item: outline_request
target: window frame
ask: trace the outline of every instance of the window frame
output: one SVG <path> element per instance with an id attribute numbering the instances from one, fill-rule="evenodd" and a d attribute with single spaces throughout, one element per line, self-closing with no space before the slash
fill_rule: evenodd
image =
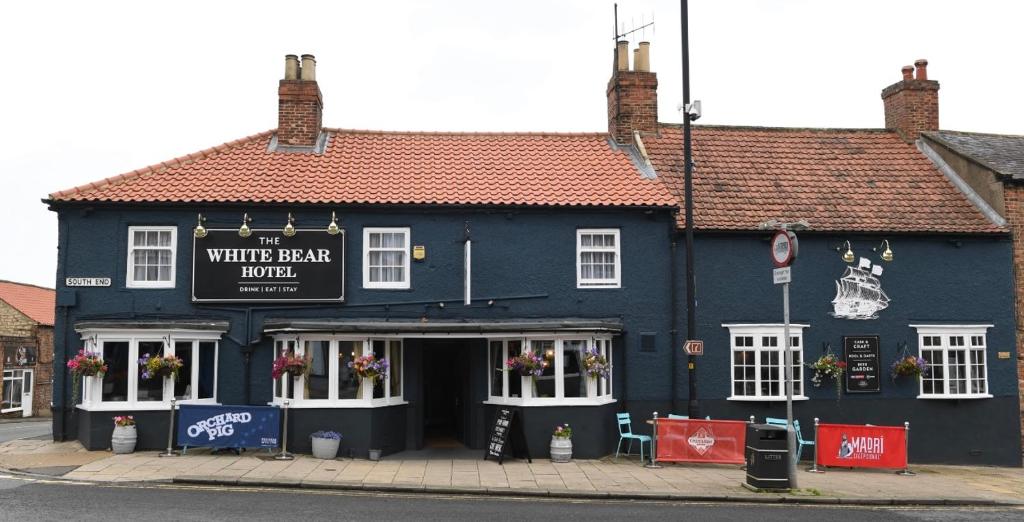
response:
<path id="1" fill-rule="evenodd" d="M 780 343 L 778 347 L 765 347 L 761 345 L 760 337 L 775 336 L 782 342 L 784 334 L 784 325 L 775 323 L 755 324 L 726 324 L 721 325 L 729 330 L 729 395 L 726 400 L 733 401 L 766 402 L 785 401 L 786 395 L 784 343 Z M 752 351 L 754 355 L 754 382 L 755 396 L 735 394 L 736 376 L 735 355 L 736 351 Z M 762 371 L 761 354 L 766 352 L 778 352 L 780 356 L 779 365 L 780 395 L 761 395 Z M 790 337 L 798 339 L 799 346 L 789 348 L 794 352 L 799 352 L 800 364 L 794 364 L 794 371 L 799 374 L 794 380 L 795 387 L 798 382 L 800 394 L 794 393 L 792 400 L 808 400 L 806 393 L 806 379 L 803 331 L 809 324 L 790 324 Z M 755 341 L 753 346 L 738 350 L 736 339 L 740 337 L 753 337 Z"/>
<path id="2" fill-rule="evenodd" d="M 172 289 L 176 287 L 177 256 L 177 226 L 146 226 L 128 226 L 125 284 L 127 288 L 150 289 Z M 169 231 L 171 235 L 170 246 L 171 258 L 170 277 L 169 281 L 136 281 L 134 277 L 134 253 L 137 247 L 134 243 L 134 232 L 151 232 L 162 232 Z M 150 249 L 155 247 L 138 247 Z"/>
<path id="3" fill-rule="evenodd" d="M 363 241 L 362 250 L 363 268 L 363 289 L 381 289 L 402 290 L 411 288 L 411 227 L 363 227 Z M 380 247 L 370 249 L 370 235 L 383 233 L 404 233 L 405 243 L 403 248 L 405 260 L 403 267 L 403 281 L 397 282 L 387 282 L 379 281 L 375 282 L 370 280 L 370 252 L 375 251 L 398 251 L 398 248 L 386 248 Z"/>
<path id="4" fill-rule="evenodd" d="M 564 359 L 564 351 L 566 343 L 572 341 L 583 341 L 585 347 L 597 346 L 611 363 L 614 350 L 613 335 L 605 335 L 581 334 L 577 335 L 561 333 L 562 334 L 535 334 L 523 336 L 513 336 L 501 335 L 486 338 L 488 348 L 486 369 L 487 373 L 488 398 L 484 404 L 494 404 L 528 406 L 589 406 L 607 404 L 616 401 L 612 384 L 614 375 L 614 365 L 611 366 L 608 378 L 598 378 L 593 390 L 587 385 L 587 395 L 583 397 L 564 397 L 565 376 Z M 555 363 L 555 370 L 549 378 L 554 380 L 555 397 L 534 397 L 524 398 L 521 391 L 519 397 L 509 397 L 510 383 L 515 378 L 523 379 L 522 386 L 526 386 L 528 377 L 522 377 L 507 370 L 503 371 L 501 395 L 494 395 L 492 375 L 491 346 L 491 342 L 501 342 L 501 361 L 508 361 L 509 342 L 519 341 L 522 350 L 531 349 L 531 341 L 548 341 L 554 341 L 553 359 Z M 584 372 L 580 361 L 581 374 Z"/>
<path id="5" fill-rule="evenodd" d="M 917 398 L 922 400 L 963 399 L 985 399 L 994 397 L 990 392 L 990 384 L 988 377 L 989 365 L 987 360 L 988 350 L 987 330 L 994 326 L 990 324 L 933 325 L 912 324 L 908 326 L 917 330 L 918 356 L 923 358 L 925 351 L 941 351 L 943 359 L 942 393 L 924 393 L 925 378 L 918 379 L 919 388 Z M 964 366 L 966 370 L 965 380 L 967 389 L 971 389 L 973 379 L 970 373 L 972 352 L 980 352 L 984 374 L 982 380 L 986 392 L 949 393 L 951 380 L 949 355 L 951 351 L 963 351 L 965 356 Z M 924 337 L 940 337 L 940 343 L 939 347 L 931 346 L 925 350 Z M 965 341 L 964 347 L 953 348 L 950 343 L 950 337 L 963 337 Z M 972 347 L 972 336 L 981 336 L 983 343 L 980 348 Z"/>
<path id="6" fill-rule="evenodd" d="M 408 404 L 404 399 L 404 390 L 405 370 L 403 366 L 399 370 L 400 389 L 401 395 L 395 396 L 391 395 L 391 380 L 393 373 L 390 369 L 382 384 L 384 388 L 384 396 L 380 398 L 373 398 L 373 384 L 371 379 L 364 379 L 355 399 L 338 399 L 338 382 L 341 364 L 339 353 L 341 342 L 356 341 L 358 348 L 355 357 L 372 353 L 373 341 L 384 341 L 388 360 L 392 362 L 393 343 L 398 341 L 399 364 L 404 365 L 404 341 L 402 337 L 381 335 L 365 336 L 341 335 L 312 333 L 305 335 L 280 335 L 273 338 L 275 359 L 279 342 L 295 341 L 295 355 L 306 356 L 306 343 L 312 341 L 329 341 L 328 382 L 328 399 L 309 399 L 305 397 L 306 375 L 295 378 L 285 375 L 279 378 L 286 380 L 282 385 L 282 395 L 278 395 L 276 387 L 272 385 L 272 399 L 269 405 L 283 405 L 284 400 L 289 400 L 289 408 L 364 408 L 381 407 Z M 292 398 L 285 399 L 286 391 L 285 386 L 294 386 Z"/>
<path id="7" fill-rule="evenodd" d="M 89 411 L 110 411 L 130 409 L 140 411 L 169 409 L 174 393 L 174 380 L 170 377 L 165 377 L 163 384 L 163 399 L 159 401 L 138 401 L 139 368 L 139 342 L 160 342 L 164 344 L 164 355 L 176 354 L 176 342 L 191 342 L 193 365 L 197 365 L 199 345 L 205 342 L 214 344 L 213 397 L 202 399 L 193 398 L 198 395 L 198 372 L 193 372 L 191 379 L 192 398 L 188 399 L 176 400 L 176 404 L 220 404 L 217 400 L 219 381 L 219 346 L 222 333 L 215 331 L 187 330 L 80 330 L 85 350 L 102 355 L 103 343 L 128 342 L 128 365 L 127 396 L 125 401 L 104 401 L 102 395 L 103 378 L 95 377 L 83 377 L 82 384 L 81 403 L 76 405 L 77 408 Z"/>
<path id="8" fill-rule="evenodd" d="M 24 411 L 25 403 L 24 405 L 23 394 L 32 393 L 31 387 L 35 382 L 30 383 L 30 390 L 26 392 L 24 388 L 24 371 L 34 372 L 32 369 L 22 368 L 4 368 L 0 377 L 0 391 L 12 390 L 11 395 L 11 404 L 12 406 L 16 398 L 18 402 L 18 407 L 3 408 L 0 405 L 0 413 L 6 414 L 20 411 Z M 15 381 L 20 381 L 21 387 L 17 396 L 13 394 L 14 384 Z M 2 394 L 0 394 L 0 404 L 2 404 Z M 9 386 L 8 382 L 12 383 Z M 35 376 L 33 375 L 33 382 Z"/>
<path id="9" fill-rule="evenodd" d="M 576 283 L 577 289 L 610 289 L 621 288 L 622 259 L 621 254 L 621 230 L 617 228 L 577 228 L 576 233 Z M 615 257 L 614 270 L 614 279 L 604 279 L 584 278 L 582 272 L 582 256 L 583 252 L 613 252 Z M 613 235 L 615 239 L 614 248 L 602 247 L 583 247 L 582 241 L 583 235 Z"/>

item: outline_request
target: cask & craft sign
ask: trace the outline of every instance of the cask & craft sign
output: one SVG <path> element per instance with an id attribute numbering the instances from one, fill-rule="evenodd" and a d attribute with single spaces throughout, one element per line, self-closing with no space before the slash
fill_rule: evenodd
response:
<path id="1" fill-rule="evenodd" d="M 237 229 L 209 229 L 206 237 L 194 239 L 192 300 L 196 302 L 344 302 L 344 231 L 336 235 L 329 234 L 323 229 L 308 230 L 298 229 L 293 237 L 285 237 L 280 230 L 252 230 L 250 237 L 239 237 Z"/>

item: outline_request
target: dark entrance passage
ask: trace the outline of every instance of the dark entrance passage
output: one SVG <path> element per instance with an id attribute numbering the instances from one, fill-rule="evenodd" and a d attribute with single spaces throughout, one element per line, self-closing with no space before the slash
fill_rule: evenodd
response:
<path id="1" fill-rule="evenodd" d="M 470 422 L 470 340 L 454 340 L 424 340 L 422 356 L 423 386 L 423 439 L 424 447 L 433 448 L 460 448 L 467 444 L 467 433 Z"/>

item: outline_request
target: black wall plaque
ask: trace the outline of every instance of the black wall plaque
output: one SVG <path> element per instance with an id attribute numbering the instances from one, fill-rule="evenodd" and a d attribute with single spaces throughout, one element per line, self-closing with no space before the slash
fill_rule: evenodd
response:
<path id="1" fill-rule="evenodd" d="M 336 235 L 329 235 L 325 229 L 298 229 L 293 237 L 285 237 L 280 229 L 253 230 L 249 238 L 239 237 L 237 229 L 209 229 L 206 238 L 194 238 L 192 299 L 196 302 L 344 302 L 344 231 Z"/>
<path id="2" fill-rule="evenodd" d="M 880 391 L 879 342 L 879 336 L 847 336 L 843 338 L 844 350 L 844 358 L 847 364 L 845 375 L 845 385 L 847 393 L 867 393 Z"/>
<path id="3" fill-rule="evenodd" d="M 33 366 L 37 363 L 37 350 L 35 346 L 16 344 L 8 344 L 4 347 L 3 354 L 3 365 L 6 368 Z"/>
<path id="4" fill-rule="evenodd" d="M 484 460 L 490 457 L 497 458 L 499 464 L 503 464 L 503 457 L 510 452 L 515 458 L 523 458 L 532 463 L 529 452 L 523 427 L 521 412 L 514 408 L 500 407 L 496 410 L 495 419 L 486 445 Z"/>

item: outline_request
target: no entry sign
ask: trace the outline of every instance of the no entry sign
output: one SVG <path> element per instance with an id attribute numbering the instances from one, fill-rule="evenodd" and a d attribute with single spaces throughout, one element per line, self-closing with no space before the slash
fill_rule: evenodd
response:
<path id="1" fill-rule="evenodd" d="M 797 246 L 795 234 L 784 230 L 779 230 L 773 236 L 771 240 L 771 258 L 774 265 L 779 268 L 789 266 L 795 258 Z"/>

